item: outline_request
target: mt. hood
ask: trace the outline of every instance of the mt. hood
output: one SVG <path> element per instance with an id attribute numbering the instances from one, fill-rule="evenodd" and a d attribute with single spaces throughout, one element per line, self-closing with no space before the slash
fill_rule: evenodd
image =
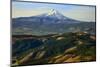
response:
<path id="1" fill-rule="evenodd" d="M 87 23 L 85 22 L 72 19 L 65 16 L 59 12 L 53 9 L 52 9 L 47 13 L 46 13 L 34 16 L 29 17 L 25 17 L 13 18 L 12 20 L 13 34 L 18 34 L 16 35 L 21 34 L 31 34 L 40 35 L 51 34 L 58 33 L 71 32 L 83 30 L 88 29 L 88 27 L 94 27 L 95 24 L 93 23 Z"/>

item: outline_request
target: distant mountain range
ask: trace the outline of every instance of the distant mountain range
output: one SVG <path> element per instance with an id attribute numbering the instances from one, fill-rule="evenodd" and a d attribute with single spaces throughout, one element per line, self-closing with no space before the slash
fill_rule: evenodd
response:
<path id="1" fill-rule="evenodd" d="M 28 17 L 24 17 L 14 18 L 12 20 L 12 27 L 13 27 L 12 31 L 14 35 L 18 34 L 17 35 L 27 34 L 42 35 L 50 34 L 61 33 L 70 32 L 85 31 L 94 33 L 95 31 L 95 23 L 93 22 L 88 22 L 80 21 L 70 18 L 67 17 L 63 15 L 59 12 L 53 9 L 51 9 L 50 12 L 35 16 Z"/>

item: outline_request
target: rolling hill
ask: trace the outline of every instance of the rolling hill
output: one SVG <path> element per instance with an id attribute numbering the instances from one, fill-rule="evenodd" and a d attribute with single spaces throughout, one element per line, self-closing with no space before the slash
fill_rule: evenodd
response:
<path id="1" fill-rule="evenodd" d="M 76 32 L 74 33 L 70 33 L 56 34 L 40 36 L 36 36 L 30 35 L 31 36 L 25 35 L 23 36 L 19 35 L 13 36 L 13 41 L 12 48 L 13 46 L 12 56 L 13 60 L 12 58 L 12 65 L 31 65 L 44 64 L 61 63 L 69 63 L 78 62 L 91 61 L 95 61 L 96 59 L 96 39 L 95 35 L 84 32 Z"/>

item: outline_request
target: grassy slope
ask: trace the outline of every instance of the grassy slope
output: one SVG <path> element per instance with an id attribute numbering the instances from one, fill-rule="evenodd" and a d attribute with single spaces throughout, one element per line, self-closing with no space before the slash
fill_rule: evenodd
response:
<path id="1" fill-rule="evenodd" d="M 19 47 L 14 49 L 14 48 L 12 49 L 15 51 L 17 52 L 13 52 L 13 53 L 17 55 L 13 55 L 13 58 L 16 57 L 17 62 L 13 63 L 14 64 L 18 63 L 16 64 L 21 65 L 28 65 L 41 64 L 62 63 L 74 62 L 89 61 L 95 61 L 96 59 L 96 44 L 95 35 L 93 35 L 86 33 L 80 32 L 76 32 L 78 33 L 71 33 L 57 34 L 46 36 L 38 37 L 34 38 L 33 36 L 33 40 L 34 39 L 41 41 L 42 45 L 40 45 L 37 47 L 28 48 L 26 47 L 31 43 L 29 41 L 26 45 L 25 42 L 26 43 L 24 40 L 24 43 L 19 45 L 19 46 L 17 46 Z M 14 46 L 18 45 L 19 44 L 14 44 L 18 41 L 22 41 L 21 40 L 20 38 L 16 38 L 16 39 L 13 45 Z M 25 49 L 27 48 L 27 50 L 23 51 L 19 51 L 21 52 L 20 55 L 17 51 L 20 49 L 17 49 L 20 48 L 21 50 L 21 48 Z M 25 45 L 26 46 L 20 47 L 21 45 Z M 24 38 L 24 39 L 28 40 L 26 39 L 30 39 L 28 38 Z M 30 44 L 33 45 L 35 44 Z M 22 40 L 23 41 L 23 37 Z"/>

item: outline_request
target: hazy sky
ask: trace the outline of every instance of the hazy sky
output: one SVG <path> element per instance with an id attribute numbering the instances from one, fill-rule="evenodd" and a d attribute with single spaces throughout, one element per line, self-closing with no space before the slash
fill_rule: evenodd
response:
<path id="1" fill-rule="evenodd" d="M 13 18 L 20 17 L 32 16 L 41 14 L 50 12 L 51 9 L 54 9 L 58 11 L 62 14 L 66 16 L 67 17 L 69 17 L 77 20 L 86 21 L 95 21 L 95 6 L 85 6 L 75 5 L 71 5 L 57 4 L 53 4 L 39 3 L 25 2 L 13 2 L 12 5 L 12 16 Z"/>

